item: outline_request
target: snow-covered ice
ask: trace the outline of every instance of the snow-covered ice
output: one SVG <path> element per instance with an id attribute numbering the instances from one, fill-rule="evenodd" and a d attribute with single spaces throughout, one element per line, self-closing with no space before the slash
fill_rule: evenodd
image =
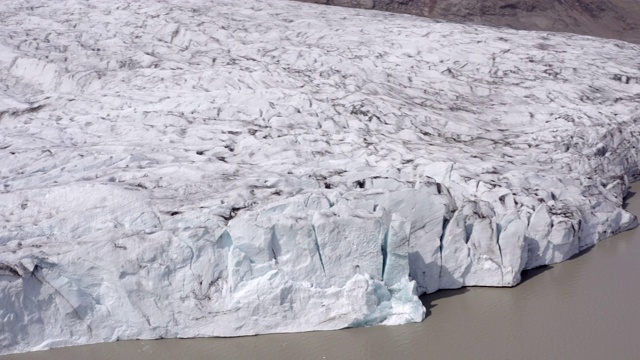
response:
<path id="1" fill-rule="evenodd" d="M 552 34 L 450 24 L 413 17 L 276 0 L 56 1 L 0 2 L 0 354 L 125 339 L 238 335 L 314 330 L 422 321 L 425 313 L 418 294 L 469 285 L 512 286 L 519 282 L 522 269 L 558 262 L 607 237 L 636 225 L 636 218 L 621 208 L 629 183 L 640 178 L 640 45 L 564 34 Z"/>

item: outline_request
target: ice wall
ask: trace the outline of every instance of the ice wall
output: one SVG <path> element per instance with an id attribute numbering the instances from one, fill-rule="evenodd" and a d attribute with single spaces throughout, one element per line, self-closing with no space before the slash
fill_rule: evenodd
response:
<path id="1" fill-rule="evenodd" d="M 475 285 L 512 286 L 519 282 L 522 269 L 558 262 L 605 238 L 636 225 L 636 218 L 621 208 L 630 181 L 639 180 L 640 68 L 637 45 L 565 34 L 532 33 L 433 22 L 412 17 L 278 1 L 176 1 L 87 3 L 68 0 L 53 4 L 36 1 L 0 4 L 0 211 L 0 354 L 122 339 L 240 335 L 315 330 L 421 321 L 425 312 L 416 295 L 441 289 Z"/>

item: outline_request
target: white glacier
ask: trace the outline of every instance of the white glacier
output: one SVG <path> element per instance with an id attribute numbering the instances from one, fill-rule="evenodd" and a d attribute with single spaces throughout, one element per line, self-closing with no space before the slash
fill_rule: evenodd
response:
<path id="1" fill-rule="evenodd" d="M 559 262 L 609 236 L 637 225 L 636 218 L 621 207 L 630 181 L 640 180 L 640 45 L 578 36 L 449 24 L 414 17 L 277 0 L 175 0 L 136 2 L 116 0 L 105 3 L 32 0 L 0 3 L 0 354 L 123 339 L 243 335 L 328 329 L 421 321 L 426 313 L 417 295 L 464 286 L 514 286 L 523 269 Z"/>

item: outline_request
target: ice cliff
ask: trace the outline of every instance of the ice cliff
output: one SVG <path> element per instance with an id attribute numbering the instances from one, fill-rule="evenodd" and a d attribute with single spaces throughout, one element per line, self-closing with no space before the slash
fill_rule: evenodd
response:
<path id="1" fill-rule="evenodd" d="M 422 321 L 425 312 L 417 296 L 421 293 L 470 285 L 509 286 L 519 283 L 521 270 L 560 261 L 609 236 L 636 225 L 636 218 L 621 208 L 629 183 L 640 178 L 640 46 L 574 35 L 525 32 L 450 24 L 412 17 L 275 0 L 250 0 L 106 2 L 32 0 L 0 3 L 0 354 L 62 346 L 125 339 L 238 335 L 313 330 Z"/>

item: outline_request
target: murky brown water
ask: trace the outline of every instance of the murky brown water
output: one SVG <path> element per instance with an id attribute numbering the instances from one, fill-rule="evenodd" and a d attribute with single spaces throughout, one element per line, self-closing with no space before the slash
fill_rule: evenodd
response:
<path id="1" fill-rule="evenodd" d="M 475 288 L 439 292 L 424 298 L 429 317 L 422 323 L 391 327 L 382 327 L 296 334 L 281 334 L 239 338 L 142 341 L 132 341 L 76 347 L 0 357 L 0 360 L 49 359 L 53 360 L 82 359 L 130 359 L 135 360 L 154 359 L 450 359 L 640 359 L 640 229 L 635 229 L 605 241 L 578 257 L 561 264 L 534 270 L 522 284 L 513 289 Z M 628 210 L 640 216 L 640 195 L 631 198 Z M 632 191 L 640 194 L 640 182 L 636 183 Z"/>

